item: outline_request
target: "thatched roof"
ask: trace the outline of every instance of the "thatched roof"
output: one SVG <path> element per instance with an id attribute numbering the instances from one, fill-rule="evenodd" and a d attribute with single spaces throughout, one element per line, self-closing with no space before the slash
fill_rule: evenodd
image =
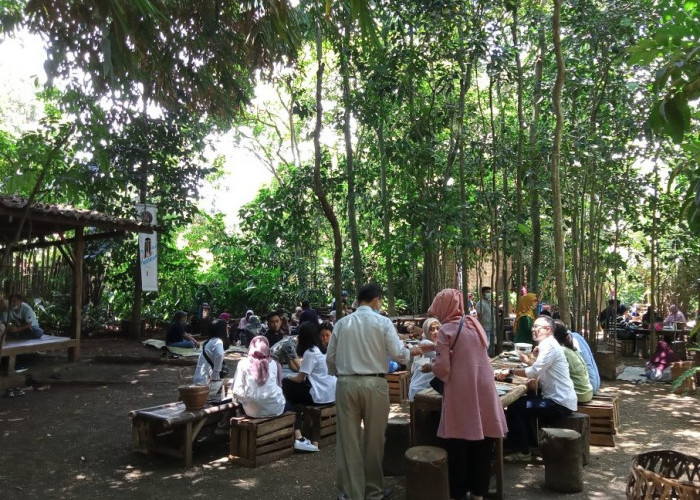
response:
<path id="1" fill-rule="evenodd" d="M 155 229 L 151 225 L 94 211 L 76 208 L 64 205 L 53 205 L 42 203 L 33 203 L 30 208 L 21 232 L 20 241 L 26 241 L 39 237 L 67 232 L 82 227 L 96 228 L 106 232 L 151 232 Z M 6 245 L 14 240 L 19 223 L 22 219 L 27 202 L 26 198 L 16 196 L 0 195 L 0 245 Z"/>

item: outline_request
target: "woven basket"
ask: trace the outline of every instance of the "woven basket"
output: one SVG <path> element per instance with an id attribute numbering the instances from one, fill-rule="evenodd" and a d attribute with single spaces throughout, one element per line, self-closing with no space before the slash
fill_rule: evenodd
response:
<path id="1" fill-rule="evenodd" d="M 627 500 L 698 500 L 700 496 L 700 459 L 670 450 L 660 450 L 639 454 L 633 459 L 627 485 Z"/>

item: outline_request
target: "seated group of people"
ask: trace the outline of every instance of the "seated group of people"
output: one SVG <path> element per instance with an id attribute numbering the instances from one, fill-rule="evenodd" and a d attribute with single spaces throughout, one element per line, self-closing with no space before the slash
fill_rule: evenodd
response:
<path id="1" fill-rule="evenodd" d="M 538 418 L 547 421 L 566 416 L 575 411 L 579 403 L 589 403 L 600 387 L 600 377 L 589 346 L 577 332 L 569 332 L 565 324 L 546 315 L 541 315 L 535 319 L 532 325 L 532 339 L 537 345 L 530 356 L 519 352 L 520 359 L 527 367 L 499 370 L 496 374 L 497 380 L 504 380 L 513 375 L 529 378 L 533 385 L 537 381 L 540 393 L 536 393 L 537 386 L 528 384 L 534 392 L 525 396 L 508 406 L 506 413 L 508 432 L 504 445 L 513 453 L 505 458 L 510 461 L 527 461 L 531 460 L 530 447 L 536 445 L 537 441 L 533 418 Z"/>
<path id="2" fill-rule="evenodd" d="M 247 356 L 239 361 L 229 387 L 223 388 L 225 374 L 222 370 L 225 351 L 229 340 L 225 330 L 210 329 L 209 339 L 203 344 L 193 380 L 193 384 L 210 386 L 210 398 L 216 398 L 230 391 L 231 397 L 240 404 L 246 415 L 253 418 L 259 418 L 279 416 L 286 411 L 296 411 L 297 415 L 294 428 L 295 440 L 294 449 L 305 451 L 318 451 L 318 443 L 313 443 L 301 433 L 303 407 L 307 405 L 321 405 L 335 402 L 336 377 L 328 373 L 325 357 L 325 345 L 321 335 L 322 327 L 328 334 L 329 324 L 319 325 L 318 321 L 304 321 L 297 327 L 297 336 L 283 335 L 279 329 L 279 314 L 268 316 L 268 329 L 265 334 L 253 336 L 249 343 Z M 282 363 L 287 364 L 293 371 L 292 375 L 283 377 Z"/>

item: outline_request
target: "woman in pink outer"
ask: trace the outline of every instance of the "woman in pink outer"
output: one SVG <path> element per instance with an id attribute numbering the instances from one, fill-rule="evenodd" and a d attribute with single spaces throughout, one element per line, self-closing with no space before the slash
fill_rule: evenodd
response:
<path id="1" fill-rule="evenodd" d="M 496 438 L 502 438 L 507 432 L 505 415 L 495 387 L 494 374 L 487 352 L 488 343 L 486 335 L 480 323 L 469 315 L 464 316 L 463 295 L 458 289 L 445 289 L 437 294 L 428 312 L 432 316 L 436 317 L 443 323 L 437 338 L 436 355 L 432 368 L 434 375 L 445 381 L 441 418 L 437 435 L 446 440 L 448 456 L 450 493 L 452 499 L 462 499 L 469 490 L 472 499 L 481 499 L 488 491 L 491 461 Z M 464 318 L 461 333 L 451 354 L 450 347 L 455 340 L 461 319 Z"/>

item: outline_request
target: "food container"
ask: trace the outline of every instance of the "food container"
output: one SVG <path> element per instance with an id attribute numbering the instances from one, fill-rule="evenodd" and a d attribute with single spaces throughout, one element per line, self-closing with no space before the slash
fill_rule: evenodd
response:
<path id="1" fill-rule="evenodd" d="M 209 394 L 209 390 L 208 386 L 198 385 L 183 385 L 178 388 L 181 400 L 184 402 L 186 411 L 195 411 L 200 409 L 204 406 Z"/>
<path id="2" fill-rule="evenodd" d="M 520 352 L 527 354 L 531 353 L 532 351 L 533 346 L 531 344 L 527 343 L 515 343 L 515 348 Z"/>

